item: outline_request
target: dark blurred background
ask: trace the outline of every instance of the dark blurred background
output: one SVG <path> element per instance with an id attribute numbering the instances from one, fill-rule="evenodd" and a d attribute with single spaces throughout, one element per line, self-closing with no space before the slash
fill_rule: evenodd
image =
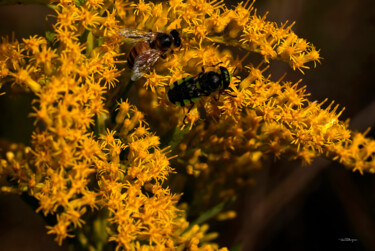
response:
<path id="1" fill-rule="evenodd" d="M 354 173 L 339 164 L 320 159 L 309 166 L 302 166 L 298 163 L 284 161 L 272 162 L 256 174 L 256 185 L 244 193 L 235 206 L 238 212 L 238 218 L 224 223 L 213 223 L 211 229 L 218 228 L 220 232 L 219 243 L 232 249 L 253 250 L 375 250 L 375 175 Z M 313 0 L 257 0 L 255 4 L 259 15 L 263 15 L 269 10 L 267 20 L 276 22 L 297 21 L 292 30 L 301 37 L 312 43 L 321 50 L 322 64 L 311 70 L 306 70 L 304 75 L 299 72 L 293 72 L 285 63 L 273 62 L 269 73 L 277 80 L 284 72 L 288 72 L 286 79 L 296 81 L 302 77 L 312 100 L 323 101 L 326 97 L 347 108 L 340 118 L 344 120 L 351 117 L 351 129 L 362 131 L 375 124 L 375 96 L 374 92 L 375 74 L 375 0 Z M 44 237 L 45 233 L 43 222 L 35 216 L 19 198 L 14 196 L 0 196 L 0 250 L 53 250 L 51 246 L 55 246 L 50 237 Z M 45 30 L 45 21 L 47 14 L 51 13 L 47 8 L 35 5 L 0 6 L 0 36 L 9 35 L 14 31 L 17 38 L 27 37 L 36 34 L 44 35 Z M 11 128 L 3 121 L 8 121 L 10 125 L 25 118 L 30 111 L 30 107 L 20 102 L 19 98 L 2 96 L 0 100 L 0 111 L 2 116 L 0 126 L 0 136 L 18 142 L 26 137 L 20 135 L 19 128 Z M 23 125 L 27 129 L 22 131 L 30 136 L 31 126 Z M 370 130 L 369 136 L 374 137 L 374 130 Z M 238 1 L 227 1 L 229 6 Z M 19 246 L 7 246 L 10 242 Z"/>
<path id="2" fill-rule="evenodd" d="M 223 244 L 243 250 L 375 250 L 375 176 L 371 174 L 360 175 L 344 168 L 339 164 L 318 158 L 311 166 L 302 166 L 298 163 L 283 161 L 273 162 L 257 174 L 255 186 L 247 191 L 245 197 L 236 205 L 240 213 L 230 226 L 223 223 L 223 229 L 227 229 L 226 233 L 222 233 Z M 303 79 L 302 84 L 307 86 L 307 91 L 311 93 L 310 100 L 324 101 L 325 97 L 339 105 L 346 108 L 340 118 L 344 120 L 351 118 L 350 126 L 352 130 L 363 131 L 375 125 L 375 1 L 369 0 L 324 0 L 258 0 L 254 3 L 259 15 L 263 15 L 268 11 L 267 20 L 276 22 L 297 21 L 292 30 L 298 35 L 315 45 L 324 59 L 315 69 L 306 70 L 304 75 L 297 71 L 292 71 L 287 64 L 272 62 L 270 73 L 276 81 L 284 72 L 288 72 L 285 79 L 295 81 Z M 375 134 L 373 128 L 367 136 L 374 138 Z M 227 241 L 226 235 L 230 236 Z"/>

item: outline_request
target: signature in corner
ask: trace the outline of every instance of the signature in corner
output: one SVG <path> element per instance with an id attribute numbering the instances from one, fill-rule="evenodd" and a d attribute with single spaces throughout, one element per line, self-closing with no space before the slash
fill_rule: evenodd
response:
<path id="1" fill-rule="evenodd" d="M 346 238 L 340 238 L 337 240 L 344 242 L 353 242 L 351 243 L 358 241 L 358 239 Z"/>

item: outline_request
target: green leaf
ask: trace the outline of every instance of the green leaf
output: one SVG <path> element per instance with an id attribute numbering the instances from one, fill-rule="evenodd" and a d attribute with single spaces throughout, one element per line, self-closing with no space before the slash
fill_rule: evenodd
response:
<path id="1" fill-rule="evenodd" d="M 242 244 L 240 243 L 238 243 L 236 244 L 229 249 L 231 251 L 238 251 L 242 250 Z"/>
<path id="2" fill-rule="evenodd" d="M 48 43 L 51 44 L 53 41 L 55 37 L 56 33 L 55 33 L 51 31 L 46 31 L 46 38 Z"/>
<path id="3" fill-rule="evenodd" d="M 167 132 L 161 139 L 161 143 L 162 147 L 171 146 L 169 147 L 173 150 L 179 143 L 181 143 L 185 136 L 189 133 L 190 129 L 187 127 L 181 130 L 180 126 L 175 128 Z"/>
<path id="4" fill-rule="evenodd" d="M 79 7 L 85 4 L 86 0 L 74 0 L 74 4 L 78 7 Z"/>
<path id="5" fill-rule="evenodd" d="M 203 213 L 202 215 L 192 222 L 189 226 L 184 232 L 185 232 L 189 231 L 192 226 L 196 225 L 200 225 L 204 223 L 218 215 L 221 211 L 236 200 L 236 196 L 234 196 L 229 199 L 228 200 L 221 203 Z"/>

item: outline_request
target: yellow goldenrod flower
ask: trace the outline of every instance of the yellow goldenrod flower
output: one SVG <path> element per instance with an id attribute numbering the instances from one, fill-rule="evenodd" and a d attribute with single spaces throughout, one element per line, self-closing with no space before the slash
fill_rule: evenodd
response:
<path id="1" fill-rule="evenodd" d="M 67 237 L 72 237 L 73 235 L 68 234 L 68 227 L 70 224 L 70 222 L 65 220 L 63 216 L 61 218 L 58 214 L 57 218 L 58 224 L 57 224 L 53 227 L 46 227 L 49 229 L 48 233 L 51 234 L 55 234 L 57 237 L 55 239 L 59 244 L 60 245 L 61 245 L 63 240 Z"/>
<path id="2" fill-rule="evenodd" d="M 25 49 L 29 51 L 31 51 L 31 53 L 35 54 L 40 51 L 40 46 L 42 45 L 46 45 L 47 43 L 46 39 L 42 37 L 39 37 L 35 35 L 36 36 L 33 36 L 28 39 L 23 39 L 23 41 L 25 45 Z"/>
<path id="3" fill-rule="evenodd" d="M 104 3 L 104 0 L 89 0 L 85 2 L 85 4 L 87 7 L 87 9 L 91 9 L 91 8 L 95 9 L 99 9 L 103 7 Z"/>
<path id="4" fill-rule="evenodd" d="M 24 69 L 20 68 L 17 72 L 13 73 L 9 73 L 9 75 L 14 77 L 15 78 L 14 82 L 18 84 L 24 84 L 31 89 L 34 93 L 39 93 L 41 86 L 30 76 L 37 71 L 36 70 L 33 66 L 28 66 Z"/>
<path id="5" fill-rule="evenodd" d="M 226 250 L 213 242 L 218 233 L 208 233 L 208 226 L 204 222 L 188 223 L 186 214 L 193 208 L 198 213 L 231 200 L 239 190 L 256 183 L 249 173 L 262 167 L 262 163 L 271 155 L 275 158 L 288 157 L 309 165 L 315 157 L 322 156 L 338 161 L 354 171 L 375 173 L 375 140 L 366 137 L 366 133 L 354 133 L 348 129 L 348 123 L 338 119 L 344 110 L 332 102 L 324 107 L 325 102 L 311 102 L 301 81 L 293 82 L 285 80 L 285 75 L 275 82 L 266 73 L 273 60 L 283 61 L 294 70 L 307 70 L 322 59 L 313 44 L 299 37 L 292 30 L 294 23 L 277 24 L 266 20 L 268 15 L 259 16 L 252 1 L 241 2 L 233 7 L 226 7 L 222 0 L 174 0 L 159 3 L 145 2 L 93 0 L 81 1 L 60 0 L 49 3 L 55 11 L 56 22 L 48 37 L 32 36 L 19 42 L 14 39 L 3 38 L 0 47 L 0 87 L 10 83 L 35 94 L 32 104 L 34 124 L 30 147 L 10 144 L 0 151 L 1 190 L 7 192 L 25 192 L 39 200 L 38 213 L 56 216 L 56 225 L 47 227 L 48 233 L 53 234 L 60 245 L 67 237 L 80 239 L 84 248 L 99 249 L 113 241 L 116 250 Z M 169 34 L 175 28 L 181 38 L 182 48 L 160 51 L 157 32 Z M 139 81 L 129 79 L 133 70 L 124 63 L 135 57 L 157 62 L 148 66 Z M 186 174 L 194 176 L 195 193 L 199 195 L 191 205 L 179 204 L 181 192 L 186 184 Z M 181 86 L 180 98 L 189 102 L 187 107 L 177 106 L 168 101 L 167 94 L 177 85 Z M 223 221 L 236 217 L 236 212 L 226 209 L 209 216 Z M 219 78 L 220 87 L 204 87 L 210 74 Z M 145 43 L 145 51 L 131 50 L 136 43 Z M 132 35 L 126 38 L 119 30 L 125 28 L 133 31 Z M 231 76 L 224 79 L 219 67 L 224 67 Z M 252 62 L 254 53 L 260 54 L 261 62 Z M 88 248 L 88 240 L 82 240 L 83 236 L 88 239 L 97 246 Z"/>

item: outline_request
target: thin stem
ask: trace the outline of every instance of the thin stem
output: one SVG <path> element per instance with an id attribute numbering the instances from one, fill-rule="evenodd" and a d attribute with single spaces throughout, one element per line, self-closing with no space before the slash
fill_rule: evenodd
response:
<path id="1" fill-rule="evenodd" d="M 89 31 L 87 35 L 87 43 L 86 56 L 90 56 L 92 51 L 94 47 L 94 40 L 93 35 L 91 31 Z"/>

